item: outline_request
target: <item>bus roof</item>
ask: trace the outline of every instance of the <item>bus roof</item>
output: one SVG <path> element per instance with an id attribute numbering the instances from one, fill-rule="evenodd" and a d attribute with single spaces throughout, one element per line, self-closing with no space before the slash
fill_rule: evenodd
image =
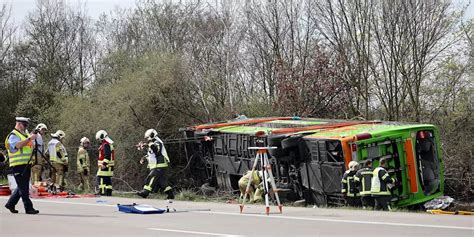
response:
<path id="1" fill-rule="evenodd" d="M 216 124 L 217 126 L 213 127 L 212 124 L 205 124 L 206 128 L 215 131 L 226 133 L 249 134 L 254 134 L 259 131 L 263 131 L 270 135 L 273 131 L 277 134 L 297 134 L 299 133 L 310 134 L 305 137 L 312 138 L 340 138 L 352 136 L 363 133 L 368 133 L 375 135 L 392 131 L 422 128 L 431 128 L 435 126 L 428 124 L 411 124 L 395 122 L 365 121 L 333 120 L 309 118 L 289 117 L 277 117 L 273 118 L 252 118 L 236 121 L 232 121 Z M 307 131 L 299 129 L 307 127 Z M 315 127 L 315 129 L 308 129 Z M 339 124 L 342 126 L 337 126 Z"/>
<path id="2" fill-rule="evenodd" d="M 350 137 L 354 136 L 358 134 L 368 133 L 372 135 L 381 135 L 384 133 L 396 131 L 415 129 L 422 128 L 432 128 L 435 126 L 428 124 L 408 124 L 386 123 L 382 123 L 378 124 L 363 124 L 348 126 L 339 128 L 324 130 L 320 131 L 305 137 L 310 138 L 337 138 Z"/>

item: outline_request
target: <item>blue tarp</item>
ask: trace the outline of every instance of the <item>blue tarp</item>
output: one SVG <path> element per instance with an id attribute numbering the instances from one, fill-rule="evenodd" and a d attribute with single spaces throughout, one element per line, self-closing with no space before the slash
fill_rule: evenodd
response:
<path id="1" fill-rule="evenodd" d="M 167 211 L 165 210 L 167 209 L 158 208 L 152 207 L 154 206 L 139 204 L 134 204 L 136 203 L 132 204 L 127 204 L 125 205 L 117 204 L 118 208 L 119 211 L 127 213 L 144 214 L 161 214 Z"/>

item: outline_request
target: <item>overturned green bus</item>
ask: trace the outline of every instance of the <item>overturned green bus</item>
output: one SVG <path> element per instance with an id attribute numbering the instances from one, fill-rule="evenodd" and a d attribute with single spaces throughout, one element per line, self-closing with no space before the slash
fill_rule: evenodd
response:
<path id="1" fill-rule="evenodd" d="M 439 134 L 435 126 L 428 124 L 411 124 L 392 122 L 332 120 L 292 117 L 275 117 L 246 119 L 194 126 L 184 129 L 185 137 L 193 142 L 186 143 L 186 151 L 188 159 L 193 162 L 192 174 L 196 180 L 214 185 L 223 190 L 237 190 L 238 179 L 250 168 L 255 157 L 255 151 L 247 148 L 255 145 L 255 133 L 261 131 L 266 132 L 265 145 L 278 147 L 269 151 L 276 183 L 281 196 L 291 201 L 305 199 L 307 203 L 313 203 L 319 205 L 339 205 L 343 203 L 340 187 L 341 178 L 349 162 L 353 160 L 363 163 L 369 159 L 373 161 L 373 166 L 377 168 L 380 158 L 389 158 L 390 169 L 388 170 L 391 176 L 397 180 L 397 185 L 393 191 L 394 205 L 400 207 L 420 204 L 442 195 L 444 190 L 444 174 L 440 150 Z"/>

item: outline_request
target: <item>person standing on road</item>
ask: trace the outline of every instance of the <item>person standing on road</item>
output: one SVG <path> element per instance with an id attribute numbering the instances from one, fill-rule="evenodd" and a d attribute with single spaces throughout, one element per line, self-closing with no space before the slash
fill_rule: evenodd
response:
<path id="1" fill-rule="evenodd" d="M 32 162 L 32 183 L 34 184 L 41 181 L 41 175 L 43 170 L 46 163 L 45 159 L 43 156 L 45 151 L 44 148 L 44 143 L 43 138 L 47 130 L 47 126 L 43 123 L 40 123 L 36 126 L 35 131 L 36 135 L 37 133 L 37 137 L 34 141 L 36 142 L 34 144 L 36 149 L 36 153 L 34 155 L 33 153 Z"/>
<path id="2" fill-rule="evenodd" d="M 136 193 L 141 197 L 145 198 L 152 192 L 157 192 L 160 188 L 167 196 L 168 201 L 174 200 L 174 193 L 171 187 L 167 183 L 167 176 L 168 166 L 170 162 L 167 152 L 162 141 L 158 136 L 158 132 L 154 129 L 148 129 L 145 133 L 145 137 L 148 141 L 148 151 L 147 156 L 143 158 L 139 161 L 142 165 L 144 162 L 144 158 L 146 159 L 148 163 L 147 167 L 151 170 L 150 171 L 146 179 L 146 182 L 142 190 Z M 139 149 L 145 145 L 144 143 L 139 143 Z"/>
<path id="3" fill-rule="evenodd" d="M 77 155 L 77 172 L 80 177 L 81 182 L 78 189 L 82 189 L 86 193 L 90 191 L 89 181 L 90 167 L 90 160 L 89 155 L 87 149 L 88 149 L 90 145 L 90 140 L 86 137 L 84 137 L 80 139 L 80 144 Z"/>
<path id="4" fill-rule="evenodd" d="M 18 213 L 15 207 L 21 197 L 23 202 L 26 214 L 38 214 L 40 211 L 33 209 L 33 204 L 29 197 L 29 187 L 31 172 L 31 166 L 30 161 L 33 151 L 33 146 L 32 142 L 37 138 L 37 134 L 33 134 L 29 135 L 26 130 L 29 123 L 29 119 L 24 117 L 16 117 L 16 124 L 14 130 L 8 134 L 5 141 L 5 145 L 8 153 L 9 160 L 9 164 L 12 170 L 13 175 L 17 184 L 17 188 L 13 192 L 5 205 L 5 207 L 12 213 Z"/>
<path id="5" fill-rule="evenodd" d="M 115 163 L 115 153 L 113 144 L 113 140 L 110 138 L 105 130 L 101 130 L 96 133 L 96 138 L 101 144 L 99 148 L 98 165 L 98 170 L 97 174 L 99 186 L 99 195 L 112 196 L 112 180 Z"/>
<path id="6" fill-rule="evenodd" d="M 48 150 L 49 158 L 54 168 L 52 171 L 51 179 L 54 184 L 55 189 L 60 191 L 64 190 L 65 181 L 64 176 L 65 178 L 65 173 L 68 169 L 68 155 L 65 147 L 62 142 L 66 134 L 61 130 L 57 130 L 54 134 L 50 134 L 52 138 L 48 144 Z"/>
<path id="7" fill-rule="evenodd" d="M 352 161 L 348 164 L 349 168 L 344 174 L 341 181 L 341 191 L 344 197 L 345 197 L 346 203 L 348 206 L 357 207 L 361 206 L 360 200 L 360 196 L 359 191 L 355 182 L 354 177 L 358 169 L 358 165 L 359 165 L 356 161 Z"/>
<path id="8" fill-rule="evenodd" d="M 374 201 L 372 196 L 371 195 L 371 182 L 373 174 L 372 163 L 372 159 L 371 161 L 370 159 L 365 161 L 365 167 L 363 168 L 358 170 L 355 175 L 354 180 L 358 188 L 361 198 L 362 205 L 363 209 L 372 208 L 374 208 Z"/>
<path id="9" fill-rule="evenodd" d="M 386 169 L 388 168 L 388 159 L 386 158 L 380 160 L 380 166 L 373 170 L 373 176 L 371 180 L 371 194 L 375 201 L 375 210 L 390 210 L 390 205 L 389 205 L 391 198 L 391 194 L 389 186 L 395 184 L 395 180 L 392 178 L 390 176 Z"/>

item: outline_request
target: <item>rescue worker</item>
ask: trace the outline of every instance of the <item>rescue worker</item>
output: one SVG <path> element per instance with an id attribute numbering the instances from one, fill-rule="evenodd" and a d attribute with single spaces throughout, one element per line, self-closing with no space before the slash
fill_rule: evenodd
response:
<path id="1" fill-rule="evenodd" d="M 78 188 L 83 190 L 87 194 L 90 190 L 89 180 L 90 168 L 90 160 L 89 155 L 87 149 L 88 149 L 90 145 L 90 140 L 86 137 L 84 137 L 80 139 L 80 144 L 77 155 L 77 172 L 80 178 L 81 182 Z"/>
<path id="2" fill-rule="evenodd" d="M 112 196 L 112 180 L 114 168 L 115 157 L 115 153 L 113 144 L 113 140 L 110 138 L 105 130 L 99 130 L 96 134 L 96 138 L 101 144 L 99 148 L 98 165 L 98 170 L 97 174 L 99 187 L 99 195 Z"/>
<path id="3" fill-rule="evenodd" d="M 243 200 L 246 190 L 247 187 L 251 177 L 252 177 L 252 180 L 249 189 L 249 194 L 248 192 L 250 202 L 258 202 L 262 200 L 263 189 L 262 176 L 262 171 L 254 171 L 252 176 L 252 172 L 253 171 L 249 170 L 239 179 L 238 183 L 240 191 L 240 199 Z"/>
<path id="4" fill-rule="evenodd" d="M 150 171 L 146 179 L 146 182 L 142 190 L 136 193 L 141 197 L 146 198 L 152 192 L 156 192 L 161 189 L 167 196 L 169 203 L 174 197 L 174 193 L 172 187 L 167 184 L 167 175 L 168 167 L 170 162 L 169 157 L 162 141 L 158 136 L 158 132 L 154 129 L 148 129 L 145 133 L 144 137 L 148 140 L 148 146 L 147 155 L 139 161 L 143 165 L 145 157 L 148 163 L 147 167 L 151 170 Z"/>
<path id="5" fill-rule="evenodd" d="M 51 162 L 51 163 L 54 168 L 51 172 L 51 178 L 53 183 L 54 183 L 53 187 L 57 190 L 59 189 L 60 191 L 64 190 L 65 182 L 64 178 L 66 173 L 68 169 L 68 155 L 66 150 L 62 142 L 65 136 L 64 131 L 58 129 L 55 133 L 51 134 L 52 138 L 48 144 L 48 148 L 47 153 Z"/>
<path id="6" fill-rule="evenodd" d="M 47 126 L 43 123 L 39 123 L 36 127 L 34 133 L 36 133 L 37 137 L 34 144 L 37 147 L 33 147 L 36 151 L 32 158 L 32 183 L 35 184 L 41 181 L 41 175 L 44 167 L 46 163 L 45 158 L 42 156 L 45 154 L 44 143 L 43 138 L 47 130 Z"/>
<path id="7" fill-rule="evenodd" d="M 346 201 L 346 204 L 349 206 L 357 207 L 361 206 L 360 200 L 360 196 L 359 191 L 355 182 L 354 177 L 358 169 L 358 164 L 356 161 L 353 161 L 349 162 L 349 169 L 345 171 L 341 181 L 341 191 Z"/>
<path id="8" fill-rule="evenodd" d="M 21 197 L 23 202 L 26 214 L 37 214 L 40 212 L 34 209 L 31 201 L 29 197 L 29 188 L 31 172 L 31 166 L 30 161 L 33 151 L 33 146 L 32 142 L 37 138 L 37 134 L 32 134 L 30 135 L 25 131 L 29 123 L 29 119 L 24 117 L 16 117 L 16 124 L 14 130 L 6 137 L 5 144 L 9 159 L 9 165 L 12 170 L 13 175 L 17 184 L 16 188 L 11 195 L 5 206 L 11 213 L 18 213 L 15 207 Z"/>
<path id="9" fill-rule="evenodd" d="M 363 209 L 372 208 L 374 208 L 374 201 L 371 195 L 371 182 L 373 174 L 372 163 L 372 159 L 371 161 L 370 159 L 365 161 L 365 167 L 361 169 L 358 170 L 355 175 L 354 180 L 358 188 L 361 199 L 361 201 Z"/>
<path id="10" fill-rule="evenodd" d="M 386 169 L 388 168 L 388 159 L 390 158 L 380 159 L 380 166 L 374 169 L 372 178 L 371 183 L 371 194 L 375 201 L 375 210 L 390 210 L 390 205 L 389 205 L 391 198 L 391 192 L 389 186 L 395 184 L 395 180 L 392 178 L 390 176 Z"/>

